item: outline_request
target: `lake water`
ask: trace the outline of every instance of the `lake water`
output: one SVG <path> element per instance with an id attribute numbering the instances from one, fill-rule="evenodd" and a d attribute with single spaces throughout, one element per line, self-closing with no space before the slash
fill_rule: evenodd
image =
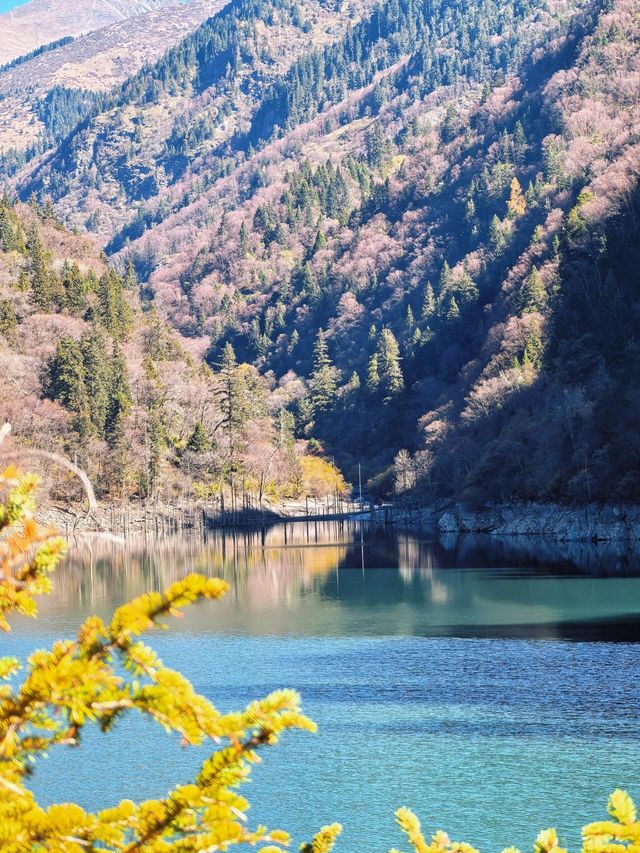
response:
<path id="1" fill-rule="evenodd" d="M 557 546 L 525 539 L 502 543 L 475 537 L 458 539 L 351 524 L 288 524 L 265 532 L 168 539 L 152 543 L 78 545 L 57 574 L 55 596 L 42 602 L 39 622 L 20 621 L 2 643 L 0 653 L 24 655 L 60 635 L 69 636 L 91 611 L 107 616 L 120 603 L 150 588 L 160 589 L 193 569 L 228 579 L 233 588 L 224 601 L 194 607 L 186 618 L 172 622 L 172 632 L 151 635 L 150 641 L 168 664 L 180 669 L 222 710 L 232 710 L 277 687 L 293 687 L 302 692 L 305 710 L 319 723 L 319 735 L 291 733 L 273 750 L 267 750 L 246 793 L 252 803 L 250 820 L 288 829 L 299 842 L 325 822 L 340 821 L 346 827 L 338 850 L 363 853 L 402 844 L 392 818 L 396 807 L 407 804 L 419 814 L 428 833 L 439 828 L 492 852 L 514 843 L 527 851 L 539 829 L 554 825 L 571 848 L 579 847 L 579 826 L 604 815 L 607 796 L 618 785 L 640 799 L 640 643 L 640 561 L 635 554 L 603 546 Z M 159 729 L 131 717 L 110 736 L 88 733 L 80 750 L 56 751 L 37 769 L 33 784 L 42 803 L 75 798 L 88 808 L 103 807 L 125 797 L 161 796 L 177 781 L 187 781 L 203 757 L 202 750 L 183 750 Z"/>

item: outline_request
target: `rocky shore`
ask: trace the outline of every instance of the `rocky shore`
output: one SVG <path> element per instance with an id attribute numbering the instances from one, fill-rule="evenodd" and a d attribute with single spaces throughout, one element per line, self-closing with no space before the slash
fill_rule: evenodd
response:
<path id="1" fill-rule="evenodd" d="M 458 503 L 443 510 L 429 510 L 425 512 L 425 519 L 436 523 L 440 533 L 484 533 L 500 537 L 509 536 L 545 536 L 561 541 L 625 541 L 629 542 L 640 541 L 640 506 L 603 506 L 592 504 L 576 507 L 547 503 L 515 503 L 487 507 L 480 509 L 469 509 Z"/>

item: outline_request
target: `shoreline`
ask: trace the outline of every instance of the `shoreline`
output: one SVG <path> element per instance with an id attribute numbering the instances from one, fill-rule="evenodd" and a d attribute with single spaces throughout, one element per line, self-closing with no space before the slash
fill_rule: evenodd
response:
<path id="1" fill-rule="evenodd" d="M 626 542 L 631 543 L 640 541 L 640 506 L 630 505 L 604 505 L 590 504 L 574 507 L 555 503 L 513 503 L 488 505 L 479 509 L 471 509 L 461 504 L 450 504 L 439 509 L 426 509 L 422 511 L 422 519 L 435 526 L 441 534 L 483 534 L 499 537 L 541 537 L 559 542 Z"/>
<path id="2" fill-rule="evenodd" d="M 406 527 L 428 527 L 446 535 L 484 534 L 501 538 L 539 537 L 550 541 L 594 543 L 601 542 L 640 542 L 640 505 L 586 505 L 573 507 L 561 504 L 536 502 L 499 504 L 472 509 L 460 503 L 441 501 L 434 506 L 411 509 L 396 505 L 388 515 L 380 516 L 378 507 L 373 520 L 379 523 L 399 524 Z M 39 508 L 38 517 L 41 522 L 56 527 L 62 535 L 89 534 L 112 534 L 125 536 L 135 533 L 157 535 L 185 530 L 226 529 L 269 526 L 290 521 L 326 521 L 361 517 L 367 520 L 371 518 L 369 511 L 304 515 L 304 505 L 287 504 L 242 510 L 222 518 L 209 506 L 197 504 L 171 504 L 141 505 L 132 503 L 117 506 L 100 505 L 92 512 L 78 506 Z"/>

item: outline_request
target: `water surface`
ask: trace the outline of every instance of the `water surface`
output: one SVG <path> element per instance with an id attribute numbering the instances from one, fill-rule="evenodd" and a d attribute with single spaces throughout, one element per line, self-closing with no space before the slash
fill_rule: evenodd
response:
<path id="1" fill-rule="evenodd" d="M 180 669 L 223 710 L 234 709 L 279 686 L 300 689 L 306 711 L 320 724 L 319 735 L 290 733 L 275 750 L 267 751 L 247 793 L 252 803 L 251 820 L 287 828 L 303 841 L 323 822 L 342 821 L 346 829 L 340 849 L 353 853 L 386 849 L 401 842 L 393 825 L 393 810 L 406 804 L 418 811 L 428 832 L 443 827 L 453 835 L 497 852 L 511 843 L 528 849 L 538 829 L 554 824 L 575 849 L 580 825 L 604 814 L 607 794 L 621 785 L 640 798 L 640 700 L 636 683 L 640 669 L 640 564 L 636 555 L 614 547 L 558 546 L 523 539 L 502 543 L 477 537 L 460 540 L 353 524 L 291 524 L 266 531 L 144 543 L 79 545 L 59 571 L 55 596 L 43 604 L 39 622 L 20 621 L 1 652 L 23 655 L 59 635 L 72 635 L 87 613 L 109 614 L 116 605 L 150 588 L 159 589 L 193 569 L 228 579 L 233 589 L 224 601 L 198 606 L 167 633 L 150 638 L 167 663 Z M 119 726 L 117 736 L 89 734 L 80 750 L 55 752 L 36 772 L 34 783 L 41 802 L 76 799 L 89 808 L 98 808 L 124 797 L 162 796 L 176 780 L 187 782 L 205 753 L 184 750 L 154 727 L 131 718 Z"/>

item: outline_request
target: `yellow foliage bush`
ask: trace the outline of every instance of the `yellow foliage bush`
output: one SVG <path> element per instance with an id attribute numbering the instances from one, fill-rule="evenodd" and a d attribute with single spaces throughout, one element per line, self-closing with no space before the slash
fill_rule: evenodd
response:
<path id="1" fill-rule="evenodd" d="M 96 616 L 87 618 L 74 640 L 57 641 L 50 650 L 36 650 L 27 661 L 22 683 L 16 683 L 22 665 L 16 658 L 0 658 L 0 852 L 11 853 L 211 853 L 246 844 L 265 853 L 279 853 L 291 842 L 286 831 L 247 826 L 248 801 L 236 791 L 249 777 L 251 765 L 259 761 L 258 750 L 276 743 L 282 733 L 291 728 L 315 731 L 315 724 L 301 712 L 299 695 L 291 690 L 277 691 L 236 713 L 222 714 L 179 673 L 166 668 L 152 649 L 139 640 L 140 635 L 193 602 L 223 597 L 229 586 L 222 580 L 193 574 L 169 587 L 164 593 L 150 592 L 117 609 L 109 623 Z M 128 800 L 93 814 L 70 802 L 42 808 L 24 782 L 42 755 L 52 749 L 77 744 L 84 726 L 94 723 L 107 733 L 116 719 L 127 713 L 141 713 L 169 731 L 180 733 L 184 746 L 213 742 L 219 747 L 204 761 L 193 783 L 176 786 L 164 799 L 135 803 Z M 11 613 L 37 616 L 36 596 L 51 591 L 50 575 L 65 552 L 65 542 L 34 519 L 36 478 L 10 468 L 0 474 L 0 627 L 8 632 Z M 609 799 L 609 820 L 591 824 L 583 828 L 583 853 L 639 853 L 640 827 L 633 802 L 627 793 L 617 789 Z M 451 841 L 443 831 L 426 840 L 417 817 L 405 807 L 396 812 L 396 820 L 415 853 L 477 853 L 469 844 Z M 313 840 L 299 848 L 302 853 L 330 853 L 342 829 L 338 823 L 322 828 Z M 553 828 L 538 834 L 533 853 L 565 853 Z M 311 465 L 311 471 L 327 471 L 324 465 Z M 514 847 L 502 853 L 519 853 Z"/>
<path id="2" fill-rule="evenodd" d="M 345 495 L 348 491 L 348 487 L 342 474 L 336 466 L 317 456 L 305 455 L 300 459 L 302 494 L 307 497 L 321 498 L 326 496 Z"/>

